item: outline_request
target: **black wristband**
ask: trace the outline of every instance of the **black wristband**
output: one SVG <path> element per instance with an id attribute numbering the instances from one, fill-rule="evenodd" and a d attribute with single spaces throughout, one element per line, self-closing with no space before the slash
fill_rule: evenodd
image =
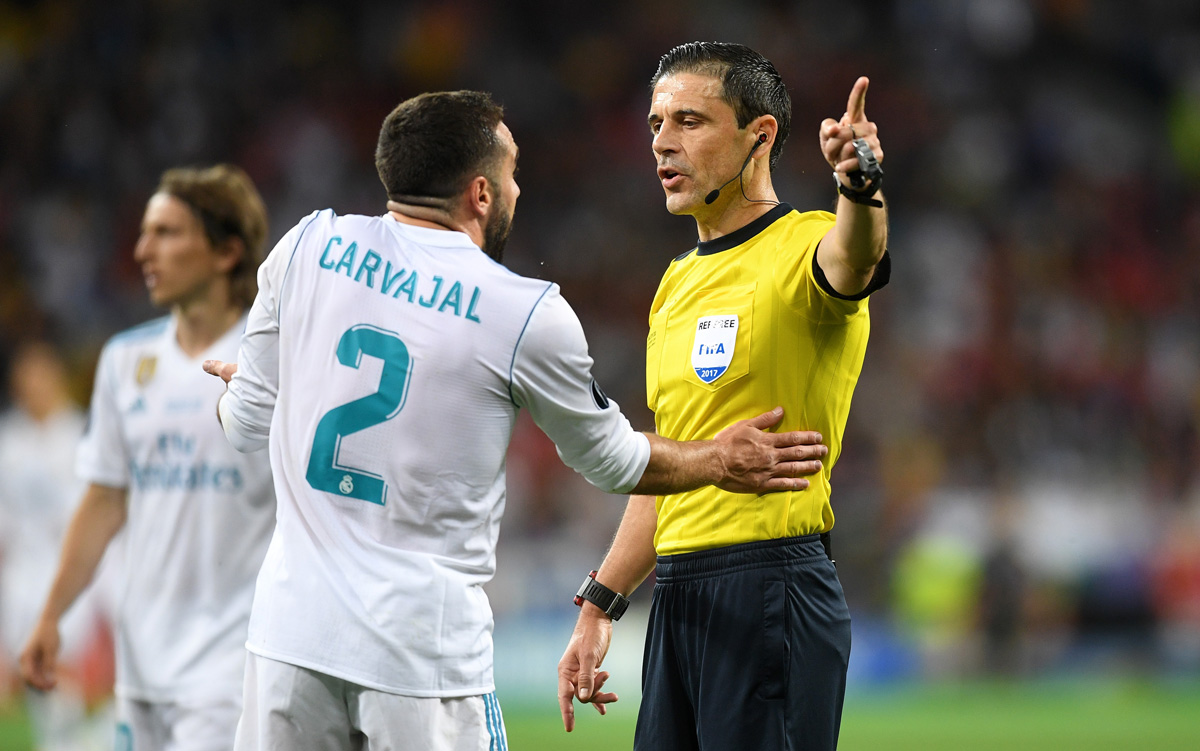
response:
<path id="1" fill-rule="evenodd" d="M 839 193 L 853 202 L 878 208 L 883 208 L 883 203 L 877 199 L 872 198 L 882 186 L 883 175 L 881 170 L 863 191 L 856 191 L 844 185 L 836 173 L 834 175 L 835 182 Z M 860 174 L 857 172 L 849 174 Z"/>
<path id="2" fill-rule="evenodd" d="M 584 581 L 574 599 L 574 603 L 581 607 L 584 601 L 590 602 L 599 608 L 614 621 L 619 620 L 629 606 L 629 600 L 625 596 L 612 590 L 595 580 L 597 571 L 593 570 Z"/>

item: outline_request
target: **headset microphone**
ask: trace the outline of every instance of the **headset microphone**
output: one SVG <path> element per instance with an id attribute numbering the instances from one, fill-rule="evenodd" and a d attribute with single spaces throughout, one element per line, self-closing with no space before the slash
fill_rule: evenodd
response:
<path id="1" fill-rule="evenodd" d="M 705 204 L 710 205 L 717 200 L 721 191 L 730 184 L 736 180 L 740 179 L 745 169 L 757 148 L 767 140 L 767 133 L 760 133 L 758 138 L 741 166 L 738 173 L 720 187 L 711 191 L 705 198 Z"/>

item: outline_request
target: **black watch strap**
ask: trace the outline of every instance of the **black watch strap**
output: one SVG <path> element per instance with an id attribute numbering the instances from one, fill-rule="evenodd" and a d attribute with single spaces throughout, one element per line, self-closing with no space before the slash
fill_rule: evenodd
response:
<path id="1" fill-rule="evenodd" d="M 873 197 L 882 186 L 883 175 L 881 171 L 864 190 L 855 190 L 844 185 L 835 172 L 834 177 L 838 192 L 853 202 L 879 208 L 883 208 L 883 203 Z M 849 174 L 850 176 L 859 175 L 857 171 Z"/>
<path id="2" fill-rule="evenodd" d="M 585 579 L 574 599 L 574 603 L 581 607 L 584 601 L 590 602 L 599 608 L 614 621 L 619 620 L 629 606 L 629 600 L 625 596 L 612 590 L 595 580 L 597 572 L 593 569 Z"/>
<path id="3" fill-rule="evenodd" d="M 882 178 L 877 178 L 873 184 L 874 190 L 860 191 L 855 191 L 845 186 L 838 179 L 838 192 L 853 202 L 878 208 L 883 208 L 883 203 L 877 199 L 872 198 L 881 185 Z"/>

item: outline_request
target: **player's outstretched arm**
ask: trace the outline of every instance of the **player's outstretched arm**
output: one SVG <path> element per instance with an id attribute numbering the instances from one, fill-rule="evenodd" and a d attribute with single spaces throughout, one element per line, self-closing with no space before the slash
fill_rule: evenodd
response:
<path id="1" fill-rule="evenodd" d="M 558 666 L 558 697 L 564 728 L 569 733 L 575 726 L 574 700 L 592 704 L 601 715 L 606 713 L 605 705 L 618 700 L 616 693 L 600 691 L 610 674 L 599 669 L 609 648 L 613 620 L 592 603 L 584 601 L 572 636 Z M 640 495 L 631 497 L 611 547 L 596 575 L 596 581 L 624 595 L 630 594 L 647 577 L 654 566 L 656 558 L 653 541 L 656 525 L 655 496 Z"/>
<path id="2" fill-rule="evenodd" d="M 828 453 L 817 433 L 796 431 L 776 434 L 767 432 L 784 418 L 782 408 L 736 423 L 709 440 L 684 443 L 634 431 L 615 404 L 605 397 L 592 377 L 586 339 L 575 313 L 552 286 L 531 314 L 510 370 L 510 391 L 515 405 L 528 409 L 534 421 L 556 445 L 563 461 L 605 492 L 661 495 L 685 491 L 714 484 L 728 491 L 746 493 L 805 489 L 809 482 L 801 478 L 821 471 L 820 458 Z"/>
<path id="3" fill-rule="evenodd" d="M 22 676 L 29 685 L 40 690 L 51 690 L 56 684 L 57 658 L 60 646 L 59 623 L 62 616 L 90 582 L 109 543 L 124 524 L 126 517 L 126 489 L 91 484 L 86 491 L 65 536 L 57 573 L 41 615 L 19 659 Z"/>
<path id="4" fill-rule="evenodd" d="M 712 484 L 733 493 L 755 493 L 806 489 L 809 484 L 805 477 L 821 471 L 821 459 L 829 450 L 821 444 L 822 436 L 814 431 L 766 432 L 783 419 L 783 408 L 778 408 L 749 419 L 736 422 L 722 431 L 711 441 L 677 442 L 650 433 L 651 456 L 643 475 L 631 492 L 635 494 L 662 495 L 683 492 Z"/>

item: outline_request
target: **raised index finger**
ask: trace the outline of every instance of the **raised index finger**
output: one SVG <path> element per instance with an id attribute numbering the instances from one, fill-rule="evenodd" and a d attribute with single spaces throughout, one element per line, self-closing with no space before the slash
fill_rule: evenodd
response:
<path id="1" fill-rule="evenodd" d="M 850 94 L 847 107 L 847 116 L 850 123 L 854 123 L 865 120 L 865 99 L 870 80 L 864 76 L 858 78 L 855 83 Z"/>

